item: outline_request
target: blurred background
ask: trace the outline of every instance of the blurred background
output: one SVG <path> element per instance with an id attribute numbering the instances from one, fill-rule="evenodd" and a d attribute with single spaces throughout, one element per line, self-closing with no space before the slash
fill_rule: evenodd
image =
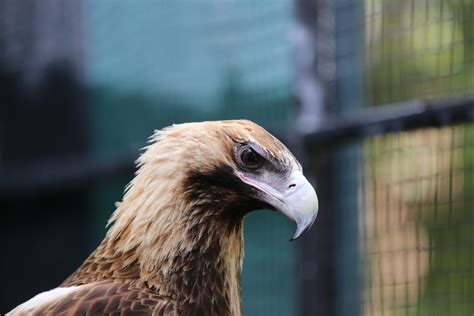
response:
<path id="1" fill-rule="evenodd" d="M 242 279 L 244 313 L 248 315 L 468 315 L 474 314 L 474 25 L 474 1 L 468 0 L 221 0 L 181 1 L 121 0 L 0 0 L 0 233 L 2 244 L 0 266 L 0 314 L 40 292 L 55 287 L 68 276 L 98 244 L 106 232 L 105 224 L 128 181 L 133 177 L 135 159 L 153 131 L 176 122 L 244 118 L 256 121 L 285 142 L 297 155 L 320 195 L 320 214 L 313 229 L 298 241 L 288 242 L 294 226 L 283 218 L 264 212 L 251 213 L 245 221 L 245 257 Z"/>

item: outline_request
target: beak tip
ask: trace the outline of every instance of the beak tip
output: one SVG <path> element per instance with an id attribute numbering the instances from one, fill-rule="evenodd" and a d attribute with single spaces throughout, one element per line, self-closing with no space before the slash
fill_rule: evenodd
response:
<path id="1" fill-rule="evenodd" d="M 291 237 L 290 241 L 293 241 L 299 238 L 312 227 L 316 219 L 318 211 L 316 210 L 310 218 L 297 218 L 296 221 L 297 227 L 293 237 Z"/>
<path id="2" fill-rule="evenodd" d="M 288 240 L 291 242 L 292 242 L 298 239 L 300 236 L 296 236 L 296 234 Z"/>
<path id="3" fill-rule="evenodd" d="M 301 237 L 304 233 L 305 232 L 309 229 L 311 225 L 304 227 L 303 225 L 303 227 L 299 225 L 298 224 L 296 232 L 294 234 L 290 239 L 290 241 L 293 241 Z"/>

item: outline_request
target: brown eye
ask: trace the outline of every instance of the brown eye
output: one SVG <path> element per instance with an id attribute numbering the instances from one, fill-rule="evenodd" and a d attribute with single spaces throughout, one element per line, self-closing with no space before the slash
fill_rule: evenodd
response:
<path id="1" fill-rule="evenodd" d="M 241 150 L 240 155 L 240 159 L 244 167 L 248 168 L 249 169 L 256 169 L 260 168 L 263 164 L 264 160 L 262 156 L 261 156 L 252 149 L 249 147 L 245 147 Z"/>

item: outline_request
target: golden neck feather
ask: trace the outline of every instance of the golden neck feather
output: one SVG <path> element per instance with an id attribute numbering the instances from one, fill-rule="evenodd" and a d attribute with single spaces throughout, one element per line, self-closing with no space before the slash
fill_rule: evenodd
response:
<path id="1" fill-rule="evenodd" d="M 124 197 L 123 202 L 119 204 L 111 219 L 112 224 L 106 237 L 96 250 L 73 275 L 62 284 L 68 285 L 107 280 L 111 280 L 144 286 L 164 296 L 173 297 L 182 304 L 194 305 L 207 310 L 214 310 L 218 314 L 240 315 L 240 272 L 243 254 L 243 217 L 238 216 L 231 219 L 220 216 L 226 209 L 215 209 L 215 204 L 203 198 L 199 200 L 190 200 L 185 198 L 184 190 L 180 185 L 184 180 L 178 176 L 167 174 L 165 169 L 161 168 L 162 172 L 159 176 L 150 176 L 149 165 L 143 165 L 130 185 Z"/>

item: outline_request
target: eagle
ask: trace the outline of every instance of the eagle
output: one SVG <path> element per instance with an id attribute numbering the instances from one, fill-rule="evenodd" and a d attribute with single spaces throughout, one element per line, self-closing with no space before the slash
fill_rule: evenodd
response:
<path id="1" fill-rule="evenodd" d="M 302 167 L 294 156 L 282 143 L 260 126 L 248 120 L 231 120 L 187 123 L 174 125 L 155 132 L 137 161 L 137 169 L 135 176 L 126 188 L 122 201 L 116 204 L 116 208 L 108 223 L 109 229 L 102 242 L 72 275 L 56 288 L 39 294 L 12 310 L 8 315 L 231 315 L 242 315 L 240 291 L 240 274 L 243 256 L 243 221 L 246 214 L 252 211 L 266 208 L 280 212 L 296 223 L 296 231 L 292 239 L 298 238 L 313 225 L 318 211 L 318 200 L 314 189 L 302 173 Z"/>

